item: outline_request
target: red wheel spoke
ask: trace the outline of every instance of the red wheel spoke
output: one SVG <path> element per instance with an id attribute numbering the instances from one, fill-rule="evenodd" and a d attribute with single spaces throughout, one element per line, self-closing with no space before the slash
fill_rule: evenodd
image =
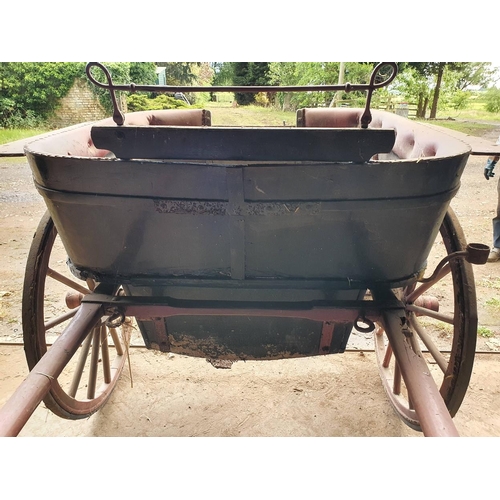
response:
<path id="1" fill-rule="evenodd" d="M 451 315 L 442 313 L 426 308 L 409 304 L 406 308 L 407 310 L 415 313 L 421 316 L 425 316 L 433 318 L 444 322 L 450 324 L 454 325 L 454 317 Z"/>
<path id="2" fill-rule="evenodd" d="M 109 329 L 115 348 L 117 355 L 121 356 L 123 355 L 123 351 L 121 342 L 118 334 L 116 330 L 116 329 L 111 327 Z"/>
<path id="3" fill-rule="evenodd" d="M 448 262 L 439 272 L 436 277 L 432 282 L 425 283 L 421 285 L 405 297 L 405 299 L 408 303 L 412 303 L 419 297 L 447 275 L 450 273 L 451 269 L 450 265 Z"/>
<path id="4" fill-rule="evenodd" d="M 96 327 L 93 332 L 91 359 L 90 363 L 89 376 L 87 390 L 87 398 L 92 400 L 95 396 L 95 392 L 97 379 L 98 364 L 99 362 L 100 340 L 100 327 Z"/>
<path id="5" fill-rule="evenodd" d="M 386 350 L 385 355 L 383 360 L 382 365 L 384 368 L 388 368 L 389 366 L 392 355 L 392 348 L 390 344 L 388 344 Z"/>
<path id="6" fill-rule="evenodd" d="M 69 311 L 59 316 L 48 321 L 44 324 L 45 332 L 46 332 L 55 326 L 56 326 L 66 321 L 74 316 L 78 310 L 78 308 Z"/>
<path id="7" fill-rule="evenodd" d="M 410 320 L 412 326 L 428 350 L 431 355 L 438 365 L 443 373 L 447 371 L 448 361 L 442 354 L 431 338 L 425 329 L 420 323 L 416 317 L 412 316 Z"/>
<path id="8" fill-rule="evenodd" d="M 104 382 L 108 385 L 111 381 L 111 369 L 110 364 L 109 351 L 107 339 L 107 328 L 105 325 L 101 325 L 101 349 L 103 372 Z"/>
<path id="9" fill-rule="evenodd" d="M 402 380 L 401 371 L 398 363 L 396 361 L 394 370 L 393 389 L 393 394 L 398 395 L 402 394 L 401 393 L 401 382 Z"/>
<path id="10" fill-rule="evenodd" d="M 76 396 L 84 369 L 86 363 L 92 340 L 92 335 L 88 335 L 83 344 L 75 370 L 70 388 L 67 394 L 74 398 Z"/>
<path id="11" fill-rule="evenodd" d="M 91 290 L 74 281 L 55 271 L 49 267 L 47 270 L 47 275 L 65 285 L 84 294 L 89 294 Z"/>

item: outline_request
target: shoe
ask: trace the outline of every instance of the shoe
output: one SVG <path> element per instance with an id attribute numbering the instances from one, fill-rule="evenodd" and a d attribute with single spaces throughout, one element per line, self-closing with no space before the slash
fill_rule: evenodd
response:
<path id="1" fill-rule="evenodd" d="M 500 248 L 493 247 L 490 252 L 488 257 L 487 262 L 495 262 L 500 260 Z"/>

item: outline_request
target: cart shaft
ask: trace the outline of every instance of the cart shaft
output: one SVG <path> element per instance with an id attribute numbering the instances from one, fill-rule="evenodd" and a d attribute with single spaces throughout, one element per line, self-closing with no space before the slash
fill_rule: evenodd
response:
<path id="1" fill-rule="evenodd" d="M 90 330 L 94 327 L 103 315 L 103 310 L 101 304 L 82 304 L 71 323 L 67 327 L 53 345 L 34 367 L 20 386 L 0 411 L 0 436 L 7 437 L 17 436 L 24 426 L 34 411 L 50 390 L 52 381 L 56 380 Z"/>
<path id="2" fill-rule="evenodd" d="M 459 435 L 451 416 L 424 360 L 420 351 L 414 347 L 417 342 L 416 338 L 412 339 L 413 333 L 408 327 L 404 307 L 400 310 L 394 309 L 382 311 L 383 320 L 387 336 L 389 340 L 395 357 L 398 363 L 403 378 L 409 393 L 424 436 L 443 437 L 458 437 Z"/>

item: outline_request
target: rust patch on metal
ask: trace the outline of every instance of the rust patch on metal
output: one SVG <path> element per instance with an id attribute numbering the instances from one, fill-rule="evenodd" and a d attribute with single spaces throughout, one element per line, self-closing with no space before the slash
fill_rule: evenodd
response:
<path id="1" fill-rule="evenodd" d="M 322 354 L 329 353 L 333 336 L 333 332 L 335 327 L 335 324 L 331 322 L 324 322 L 323 325 L 321 335 L 319 352 Z"/>
<path id="2" fill-rule="evenodd" d="M 180 215 L 202 215 L 223 216 L 227 215 L 238 216 L 262 216 L 271 215 L 275 216 L 292 215 L 313 215 L 320 214 L 321 204 L 317 202 L 310 202 L 306 203 L 302 202 L 262 202 L 234 203 L 229 206 L 229 202 L 217 201 L 168 200 L 155 200 L 154 204 L 156 212 Z"/>
<path id="3" fill-rule="evenodd" d="M 175 200 L 155 200 L 154 203 L 156 212 L 163 213 L 197 215 L 227 215 L 227 202 L 213 201 L 197 201 Z"/>
<path id="4" fill-rule="evenodd" d="M 169 334 L 170 347 L 171 351 L 188 356 L 203 357 L 215 360 L 231 360 L 236 361 L 242 358 L 226 346 L 216 341 L 213 337 L 209 337 L 202 339 L 185 334 L 181 334 L 174 337 Z"/>
<path id="5" fill-rule="evenodd" d="M 245 352 L 236 352 L 212 337 L 209 337 L 201 339 L 188 334 L 182 334 L 174 336 L 168 335 L 170 343 L 170 351 L 182 355 L 206 358 L 211 364 L 217 368 L 230 368 L 229 364 L 242 360 L 272 360 L 304 357 L 304 354 L 281 349 L 277 346 L 273 344 L 266 344 L 261 347 L 264 349 L 265 355 L 259 356 Z"/>
<path id="6" fill-rule="evenodd" d="M 286 215 L 303 214 L 312 215 L 320 213 L 320 203 L 295 203 L 271 202 L 269 203 L 252 203 L 247 205 L 247 215 Z"/>
<path id="7" fill-rule="evenodd" d="M 168 334 L 166 328 L 165 322 L 163 318 L 153 318 L 152 322 L 153 324 L 156 342 L 151 342 L 151 348 L 163 352 L 170 352 L 170 343 Z"/>

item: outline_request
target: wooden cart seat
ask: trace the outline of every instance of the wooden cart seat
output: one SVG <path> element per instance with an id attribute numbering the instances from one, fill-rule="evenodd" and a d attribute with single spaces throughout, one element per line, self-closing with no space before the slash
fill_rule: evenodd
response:
<path id="1" fill-rule="evenodd" d="M 457 145 L 462 144 L 454 138 L 447 138 L 441 134 L 436 135 L 431 129 L 420 124 L 386 111 L 373 110 L 371 123 L 368 128 L 381 128 L 385 129 L 392 128 L 396 130 L 396 140 L 392 151 L 394 159 L 412 159 L 424 157 L 446 157 L 457 153 Z M 355 108 L 305 108 L 297 111 L 297 127 L 333 128 L 347 128 L 360 127 L 360 121 L 365 109 Z"/>
<path id="2" fill-rule="evenodd" d="M 251 162 L 288 161 L 316 161 L 363 162 L 368 160 L 378 153 L 389 153 L 393 148 L 395 137 L 394 128 L 384 129 L 379 127 L 368 132 L 357 127 L 357 120 L 352 120 L 351 126 L 333 130 L 331 126 L 316 130 L 292 127 L 211 127 L 207 128 L 203 126 L 211 123 L 203 114 L 192 120 L 183 121 L 181 116 L 156 114 L 156 111 L 141 115 L 126 115 L 123 126 L 117 126 L 111 120 L 95 123 L 91 130 L 92 143 L 98 150 L 96 154 L 111 152 L 118 158 L 125 159 L 129 158 L 210 161 L 247 161 Z M 197 125 L 196 118 L 201 118 L 197 126 L 187 127 L 185 125 Z"/>
<path id="3" fill-rule="evenodd" d="M 211 114 L 209 110 L 201 109 L 170 109 L 166 110 L 144 111 L 125 114 L 124 126 L 178 126 L 211 126 Z M 98 123 L 103 125 L 112 124 L 112 119 L 107 119 Z"/>
<path id="4" fill-rule="evenodd" d="M 125 121 L 124 126 L 211 126 L 211 114 L 209 110 L 201 109 L 173 109 L 169 110 L 141 111 L 125 114 Z M 96 157 L 104 157 L 110 154 L 109 150 L 96 148 L 91 137 L 89 128 L 83 128 L 81 134 L 87 134 L 87 138 L 78 137 L 73 141 L 68 149 L 68 155 L 73 156 Z M 112 118 L 108 118 L 92 124 L 95 126 L 111 126 L 115 124 Z M 60 151 L 60 144 L 58 148 Z"/>

